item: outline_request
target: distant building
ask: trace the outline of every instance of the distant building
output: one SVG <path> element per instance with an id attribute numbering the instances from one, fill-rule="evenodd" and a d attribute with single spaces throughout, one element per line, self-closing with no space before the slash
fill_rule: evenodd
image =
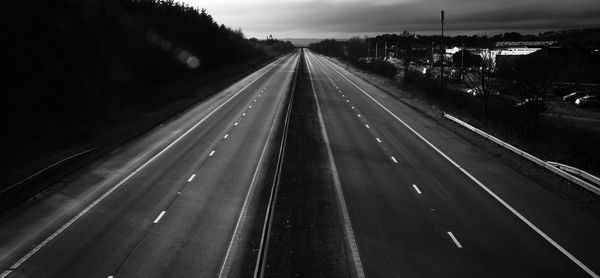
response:
<path id="1" fill-rule="evenodd" d="M 532 54 L 542 49 L 543 48 L 514 47 L 516 48 L 512 48 L 494 49 L 495 55 L 494 54 L 495 59 L 497 74 L 503 77 L 511 77 L 515 64 L 516 60 L 520 57 Z"/>
<path id="2" fill-rule="evenodd" d="M 499 49 L 500 48 L 543 48 L 558 44 L 557 43 L 557 41 L 501 41 L 495 43 L 495 48 Z"/>
<path id="3" fill-rule="evenodd" d="M 473 67 L 480 67 L 482 64 L 482 59 L 480 55 L 476 54 L 475 54 L 471 51 L 465 49 L 457 52 L 452 55 L 452 60 L 455 67 L 462 67 L 466 68 Z"/>
<path id="4" fill-rule="evenodd" d="M 548 75 L 554 75 L 553 79 L 557 82 L 588 83 L 600 83 L 600 50 L 594 47 L 581 45 L 570 41 L 567 41 L 559 45 L 556 45 L 542 49 L 530 55 L 520 58 L 516 61 L 516 65 L 522 69 L 533 70 L 537 72 L 548 72 Z"/>
<path id="5" fill-rule="evenodd" d="M 445 50 L 446 52 L 446 54 L 454 55 L 456 53 L 462 50 L 460 49 L 462 48 L 456 47 L 452 47 L 454 48 L 450 48 Z"/>

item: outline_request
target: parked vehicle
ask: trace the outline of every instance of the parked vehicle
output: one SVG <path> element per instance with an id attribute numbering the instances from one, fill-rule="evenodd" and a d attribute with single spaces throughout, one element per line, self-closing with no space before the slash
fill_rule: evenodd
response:
<path id="1" fill-rule="evenodd" d="M 546 103 L 543 98 L 529 98 L 515 104 L 515 107 L 523 109 L 536 107 L 542 111 L 546 110 Z"/>
<path id="2" fill-rule="evenodd" d="M 568 94 L 563 97 L 563 101 L 567 101 L 571 102 L 583 97 L 590 95 L 590 93 L 586 91 L 575 91 L 575 92 Z"/>
<path id="3" fill-rule="evenodd" d="M 585 96 L 577 99 L 575 102 L 576 105 L 580 107 L 600 107 L 600 96 L 596 96 L 590 95 L 589 96 Z"/>
<path id="4" fill-rule="evenodd" d="M 473 96 L 477 96 L 482 94 L 483 92 L 481 86 L 479 86 L 477 87 L 471 88 L 467 90 L 466 89 L 466 93 L 471 95 Z M 488 89 L 490 90 L 489 93 L 491 95 L 499 95 L 499 91 L 495 89 Z"/>

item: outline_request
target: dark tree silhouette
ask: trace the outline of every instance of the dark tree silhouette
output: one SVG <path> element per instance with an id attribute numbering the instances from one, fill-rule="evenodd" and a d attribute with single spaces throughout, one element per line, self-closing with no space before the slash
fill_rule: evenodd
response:
<path id="1" fill-rule="evenodd" d="M 48 144 L 67 145 L 90 138 L 99 126 L 112 126 L 137 118 L 140 113 L 155 110 L 185 95 L 176 95 L 171 91 L 154 89 L 160 86 L 248 60 L 289 51 L 293 46 L 282 42 L 268 47 L 262 42 L 254 43 L 244 38 L 243 32 L 218 24 L 208 12 L 172 1 L 148 0 L 94 0 L 88 1 L 55 0 L 51 1 L 11 1 L 4 3 L 0 13 L 4 21 L 2 36 L 3 50 L 0 54 L 0 116 L 8 120 L 5 129 L 11 131 L 11 136 L 4 139 L 28 148 L 49 148 Z"/>
<path id="2" fill-rule="evenodd" d="M 488 118 L 488 107 L 490 96 L 497 93 L 497 82 L 495 74 L 496 69 L 494 53 L 488 49 L 484 49 L 479 52 L 481 59 L 481 66 L 475 70 L 467 72 L 464 77 L 467 85 L 471 87 L 473 94 L 481 100 L 482 106 L 482 116 L 483 124 L 486 125 Z"/>
<path id="3" fill-rule="evenodd" d="M 560 77 L 564 72 L 564 63 L 550 57 L 543 55 L 529 55 L 521 58 L 517 60 L 515 68 L 515 75 L 516 79 L 515 88 L 518 93 L 520 101 L 516 106 L 524 115 L 524 123 L 525 131 L 530 137 L 534 136 L 537 130 L 540 115 L 549 109 L 548 104 L 549 93 L 553 82 L 560 79 Z"/>

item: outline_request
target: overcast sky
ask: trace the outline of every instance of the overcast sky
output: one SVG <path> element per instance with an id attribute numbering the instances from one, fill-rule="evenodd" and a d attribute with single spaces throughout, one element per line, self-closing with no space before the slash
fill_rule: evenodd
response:
<path id="1" fill-rule="evenodd" d="M 326 0 L 322 1 L 312 0 L 184 0 L 184 2 L 199 8 L 205 8 L 218 23 L 234 28 L 240 28 L 248 38 L 252 37 L 263 38 L 270 34 L 277 38 L 344 38 L 385 33 L 398 33 L 404 30 L 424 34 L 439 33 L 440 10 L 445 10 L 446 18 L 445 29 L 451 34 L 479 34 L 483 33 L 494 34 L 507 31 L 517 31 L 523 33 L 536 33 L 540 31 L 600 27 L 600 0 Z"/>

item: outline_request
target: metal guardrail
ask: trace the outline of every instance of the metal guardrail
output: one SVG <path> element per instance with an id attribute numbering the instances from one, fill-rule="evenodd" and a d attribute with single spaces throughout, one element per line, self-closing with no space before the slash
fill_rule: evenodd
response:
<path id="1" fill-rule="evenodd" d="M 553 165 L 534 156 L 511 145 L 493 136 L 488 134 L 481 130 L 476 128 L 465 122 L 449 114 L 443 112 L 443 116 L 448 119 L 478 134 L 499 145 L 504 147 L 525 158 L 572 182 L 600 196 L 600 188 L 593 185 Z"/>
<path id="2" fill-rule="evenodd" d="M 60 161 L 56 162 L 45 168 L 22 180 L 5 188 L 1 190 L 0 191 L 0 195 L 13 189 L 35 178 L 52 170 L 53 169 L 58 167 L 68 161 L 94 151 L 98 149 L 100 147 L 93 147 L 95 148 L 88 149 L 84 151 L 77 153 L 60 160 Z"/>
<path id="3" fill-rule="evenodd" d="M 583 178 L 594 183 L 595 185 L 600 187 L 600 178 L 593 175 L 583 170 L 564 164 L 556 162 L 548 161 L 545 162 L 564 171 L 575 175 Z"/>

